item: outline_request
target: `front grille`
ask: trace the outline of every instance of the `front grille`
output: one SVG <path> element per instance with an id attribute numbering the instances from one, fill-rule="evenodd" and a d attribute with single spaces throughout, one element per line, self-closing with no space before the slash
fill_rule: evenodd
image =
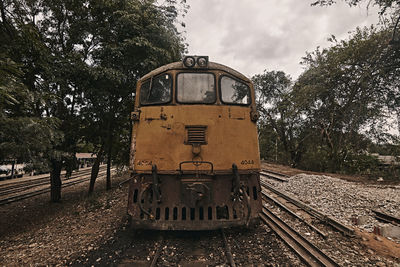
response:
<path id="1" fill-rule="evenodd" d="M 206 132 L 207 126 L 186 126 L 186 134 L 187 132 L 186 144 L 192 145 L 197 144 L 206 144 Z"/>

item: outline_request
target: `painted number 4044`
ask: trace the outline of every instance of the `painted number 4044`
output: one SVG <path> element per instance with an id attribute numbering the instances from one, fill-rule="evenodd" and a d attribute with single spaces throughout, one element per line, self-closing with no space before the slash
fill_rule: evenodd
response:
<path id="1" fill-rule="evenodd" d="M 241 165 L 249 165 L 254 164 L 254 160 L 242 160 L 241 163 Z"/>

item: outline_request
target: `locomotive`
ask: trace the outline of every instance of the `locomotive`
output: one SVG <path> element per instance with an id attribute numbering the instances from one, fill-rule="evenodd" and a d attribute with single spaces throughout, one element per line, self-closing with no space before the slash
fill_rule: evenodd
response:
<path id="1" fill-rule="evenodd" d="M 261 199 L 259 178 L 260 162 L 256 122 L 258 118 L 255 101 L 255 94 L 252 82 L 242 74 L 229 67 L 209 61 L 208 56 L 187 56 L 180 62 L 176 62 L 159 67 L 142 77 L 137 84 L 134 112 L 130 115 L 133 122 L 131 141 L 130 164 L 131 179 L 129 183 L 128 210 L 132 227 L 139 229 L 178 230 L 209 230 L 241 225 L 248 225 L 258 219 L 261 208 Z"/>

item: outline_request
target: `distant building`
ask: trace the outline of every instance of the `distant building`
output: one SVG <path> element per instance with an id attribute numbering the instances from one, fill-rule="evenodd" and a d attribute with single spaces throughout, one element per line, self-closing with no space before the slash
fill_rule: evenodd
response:
<path id="1" fill-rule="evenodd" d="M 93 159 L 97 158 L 96 154 L 92 153 L 76 153 L 76 157 L 78 160 L 81 159 Z"/>
<path id="2" fill-rule="evenodd" d="M 78 161 L 79 167 L 83 168 L 84 167 L 88 167 L 92 166 L 92 165 L 94 161 L 97 157 L 97 155 L 93 153 L 76 153 L 76 158 Z"/>
<path id="3" fill-rule="evenodd" d="M 393 156 L 384 155 L 380 155 L 377 153 L 372 153 L 369 155 L 373 156 L 377 157 L 377 158 L 382 165 L 400 165 L 400 161 L 399 157 Z"/>

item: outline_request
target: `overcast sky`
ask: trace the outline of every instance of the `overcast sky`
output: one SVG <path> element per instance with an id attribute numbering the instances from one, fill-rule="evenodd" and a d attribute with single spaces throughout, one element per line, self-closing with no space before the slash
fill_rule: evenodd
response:
<path id="1" fill-rule="evenodd" d="M 348 36 L 348 32 L 353 30 L 358 26 L 368 26 L 378 22 L 377 10 L 371 7 L 367 11 L 366 6 L 350 8 L 342 3 L 328 7 L 310 7 L 311 0 L 188 0 L 187 2 L 190 6 L 188 13 L 183 20 L 186 25 L 185 32 L 186 41 L 189 45 L 188 49 L 190 55 L 208 55 L 211 61 L 221 63 L 229 66 L 249 77 L 267 70 L 283 70 L 295 79 L 304 70 L 299 63 L 306 51 L 314 51 L 317 46 L 328 47 L 329 43 L 326 39 L 333 34 L 339 40 Z"/>

